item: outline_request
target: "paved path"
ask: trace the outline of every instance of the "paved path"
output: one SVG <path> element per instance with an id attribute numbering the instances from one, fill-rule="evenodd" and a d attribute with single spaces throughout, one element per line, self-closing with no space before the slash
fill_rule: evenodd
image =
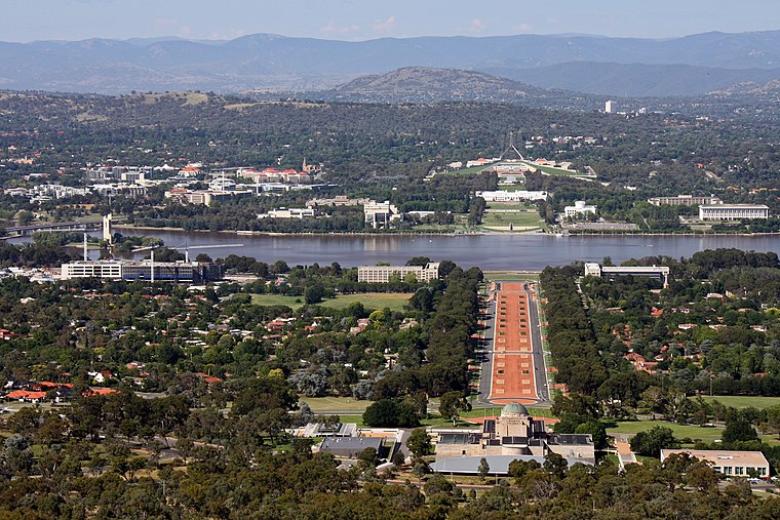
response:
<path id="1" fill-rule="evenodd" d="M 539 404 L 549 402 L 550 396 L 542 344 L 537 295 L 530 283 L 515 282 L 500 282 L 488 307 L 490 317 L 483 333 L 481 370 L 477 403 L 484 406 L 504 404 L 508 402 L 521 402 L 527 404 Z"/>

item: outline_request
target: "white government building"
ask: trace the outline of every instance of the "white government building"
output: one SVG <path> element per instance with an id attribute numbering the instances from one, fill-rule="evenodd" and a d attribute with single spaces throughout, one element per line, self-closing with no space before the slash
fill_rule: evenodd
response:
<path id="1" fill-rule="evenodd" d="M 529 191 L 520 190 L 516 191 L 476 191 L 474 196 L 483 198 L 487 202 L 514 202 L 547 200 L 549 194 L 545 191 Z"/>
<path id="2" fill-rule="evenodd" d="M 769 219 L 769 207 L 765 205 L 753 204 L 713 204 L 711 205 L 701 205 L 699 208 L 699 218 L 703 221 L 710 220 L 725 221 L 759 219 Z"/>
<path id="3" fill-rule="evenodd" d="M 597 208 L 595 205 L 589 205 L 584 201 L 576 201 L 573 206 L 566 206 L 564 209 L 564 216 L 568 218 L 576 217 L 576 216 L 588 214 L 596 214 Z"/>

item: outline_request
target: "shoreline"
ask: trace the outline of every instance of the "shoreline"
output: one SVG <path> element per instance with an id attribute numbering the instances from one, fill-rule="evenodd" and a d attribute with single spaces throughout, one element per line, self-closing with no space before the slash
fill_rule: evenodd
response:
<path id="1" fill-rule="evenodd" d="M 397 232 L 393 233 L 381 232 L 374 233 L 368 232 L 292 232 L 294 233 L 243 230 L 221 230 L 217 231 L 203 230 L 185 230 L 184 228 L 170 227 L 141 226 L 121 224 L 117 224 L 112 227 L 118 230 L 166 232 L 185 233 L 217 233 L 235 236 L 272 237 L 351 237 L 359 238 L 376 237 L 457 237 L 480 236 L 547 236 L 557 238 L 588 237 L 693 237 L 707 238 L 714 237 L 742 237 L 749 238 L 753 237 L 780 236 L 780 232 L 740 233 L 654 233 L 650 232 L 642 233 L 573 233 L 557 234 L 534 231 L 518 232 L 498 232 L 484 231 L 462 232 Z"/>

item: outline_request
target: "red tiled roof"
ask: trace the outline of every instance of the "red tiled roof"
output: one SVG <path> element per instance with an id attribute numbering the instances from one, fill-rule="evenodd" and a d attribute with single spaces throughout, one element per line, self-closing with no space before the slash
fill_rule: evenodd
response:
<path id="1" fill-rule="evenodd" d="M 196 373 L 196 375 L 202 379 L 205 383 L 210 384 L 214 384 L 219 383 L 223 381 L 221 378 L 204 373 L 200 372 Z"/>
<path id="2" fill-rule="evenodd" d="M 84 392 L 84 395 L 88 397 L 93 396 L 101 396 L 110 395 L 118 393 L 118 390 L 113 388 L 99 387 L 90 387 L 90 389 Z"/>
<path id="3" fill-rule="evenodd" d="M 11 399 L 30 399 L 28 400 L 44 399 L 46 396 L 46 392 L 40 391 L 14 390 L 16 391 L 9 392 L 6 396 L 6 398 Z"/>

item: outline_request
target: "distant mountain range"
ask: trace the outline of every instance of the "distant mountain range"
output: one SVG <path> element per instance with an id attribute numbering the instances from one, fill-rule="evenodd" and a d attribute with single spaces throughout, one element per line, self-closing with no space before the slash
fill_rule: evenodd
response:
<path id="1" fill-rule="evenodd" d="M 527 35 L 476 38 L 454 37 L 387 38 L 360 42 L 337 41 L 259 34 L 228 41 L 201 41 L 166 38 L 119 40 L 98 39 L 73 42 L 50 41 L 26 43 L 0 43 L 0 88 L 107 93 L 195 89 L 231 92 L 251 90 L 296 91 L 329 90 L 362 76 L 383 74 L 406 67 L 432 67 L 486 72 L 538 87 L 563 89 L 601 95 L 632 96 L 696 95 L 729 88 L 746 81 L 760 84 L 780 79 L 780 31 L 735 34 L 711 33 L 661 40 L 572 35 Z"/>
<path id="2" fill-rule="evenodd" d="M 483 71 L 498 76 L 526 82 L 538 87 L 560 89 L 584 92 L 596 95 L 635 97 L 696 96 L 748 82 L 763 84 L 780 78 L 780 68 L 764 69 L 755 68 L 745 69 L 732 69 L 676 64 L 632 64 L 585 62 L 571 62 L 530 69 L 488 68 Z"/>

